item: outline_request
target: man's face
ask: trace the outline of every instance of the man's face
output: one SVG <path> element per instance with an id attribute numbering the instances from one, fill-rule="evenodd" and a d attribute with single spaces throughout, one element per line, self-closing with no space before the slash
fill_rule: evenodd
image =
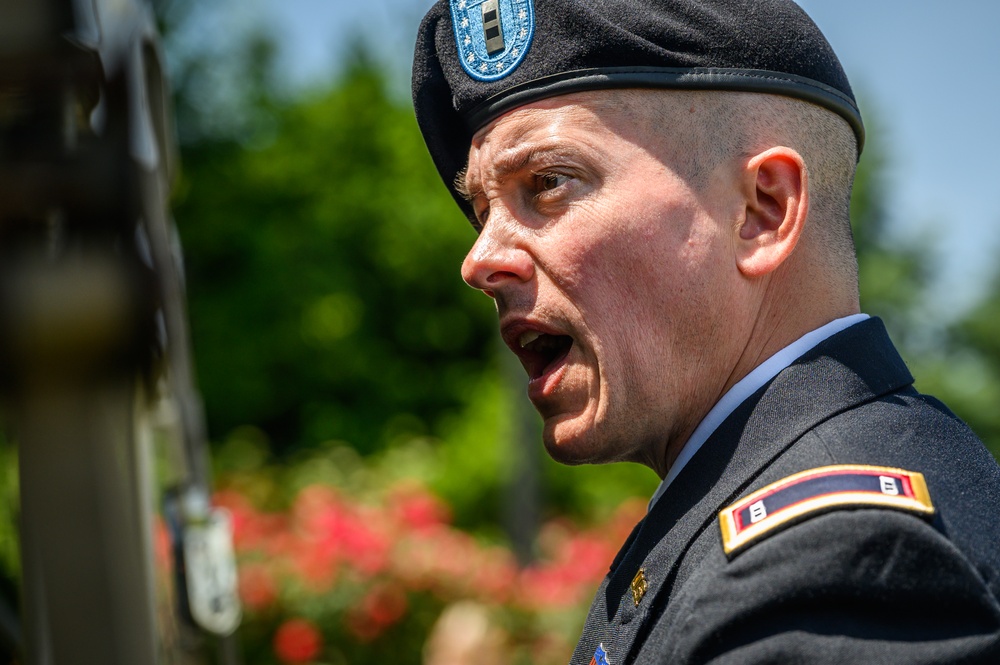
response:
<path id="1" fill-rule="evenodd" d="M 721 395 L 738 352 L 731 333 L 740 318 L 733 255 L 734 228 L 740 213 L 737 188 L 717 170 L 704 176 L 696 189 L 675 170 L 679 142 L 664 136 L 671 128 L 650 129 L 637 115 L 615 108 L 616 92 L 592 92 L 554 98 L 516 109 L 477 133 L 470 151 L 466 185 L 483 230 L 462 265 L 463 279 L 495 298 L 502 336 L 528 373 L 528 395 L 544 420 L 543 439 L 553 458 L 569 463 L 629 460 L 647 463 L 662 475 L 704 414 Z"/>

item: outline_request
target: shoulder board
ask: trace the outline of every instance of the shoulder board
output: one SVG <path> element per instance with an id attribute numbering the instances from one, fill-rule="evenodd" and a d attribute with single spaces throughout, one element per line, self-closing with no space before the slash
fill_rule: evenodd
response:
<path id="1" fill-rule="evenodd" d="M 896 509 L 928 516 L 933 515 L 934 511 L 923 474 L 900 469 L 861 465 L 836 465 L 817 468 L 794 474 L 767 486 L 741 499 L 720 511 L 719 515 L 724 551 L 730 558 L 753 543 L 770 534 L 815 515 L 841 508 L 873 507 Z"/>

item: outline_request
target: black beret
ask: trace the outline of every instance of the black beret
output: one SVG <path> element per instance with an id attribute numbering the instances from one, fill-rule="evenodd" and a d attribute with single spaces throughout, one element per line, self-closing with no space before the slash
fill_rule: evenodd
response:
<path id="1" fill-rule="evenodd" d="M 454 189 L 454 178 L 465 165 L 473 134 L 504 112 L 541 99 L 577 91 L 614 88 L 656 88 L 748 91 L 784 95 L 813 102 L 844 117 L 857 135 L 859 154 L 865 137 L 862 120 L 848 80 L 832 48 L 813 22 L 793 0 L 466 0 L 440 0 L 429 10 L 419 29 L 413 67 L 412 91 L 417 121 L 439 172 L 466 215 L 473 215 L 470 206 Z"/>

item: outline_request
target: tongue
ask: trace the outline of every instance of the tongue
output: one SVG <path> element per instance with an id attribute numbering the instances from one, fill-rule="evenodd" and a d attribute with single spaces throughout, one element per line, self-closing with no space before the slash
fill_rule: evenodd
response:
<path id="1" fill-rule="evenodd" d="M 531 378 L 536 378 L 545 374 L 551 367 L 565 358 L 572 345 L 572 338 L 565 335 L 556 335 L 543 334 L 524 348 L 530 351 L 535 355 L 536 361 L 532 363 Z"/>

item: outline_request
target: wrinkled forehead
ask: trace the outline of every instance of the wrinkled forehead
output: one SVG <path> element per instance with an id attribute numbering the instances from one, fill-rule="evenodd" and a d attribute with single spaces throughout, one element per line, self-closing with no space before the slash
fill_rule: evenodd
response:
<path id="1" fill-rule="evenodd" d="M 542 153 L 549 154 L 567 150 L 570 144 L 584 145 L 597 141 L 596 135 L 609 132 L 606 119 L 602 118 L 598 109 L 582 94 L 544 100 L 513 109 L 490 122 L 473 135 L 465 168 L 459 173 L 457 186 L 467 200 L 481 190 L 485 181 L 499 181 L 522 169 Z"/>
<path id="2" fill-rule="evenodd" d="M 539 154 L 553 155 L 584 152 L 612 141 L 620 140 L 651 145 L 656 139 L 643 118 L 643 109 L 632 108 L 632 101 L 625 91 L 598 90 L 570 94 L 541 100 L 512 109 L 487 124 L 473 135 L 468 153 L 468 162 L 459 175 L 459 187 L 465 186 L 464 196 L 478 184 L 481 178 L 488 176 L 500 177 L 521 167 Z M 656 94 L 672 94 L 663 91 Z"/>

